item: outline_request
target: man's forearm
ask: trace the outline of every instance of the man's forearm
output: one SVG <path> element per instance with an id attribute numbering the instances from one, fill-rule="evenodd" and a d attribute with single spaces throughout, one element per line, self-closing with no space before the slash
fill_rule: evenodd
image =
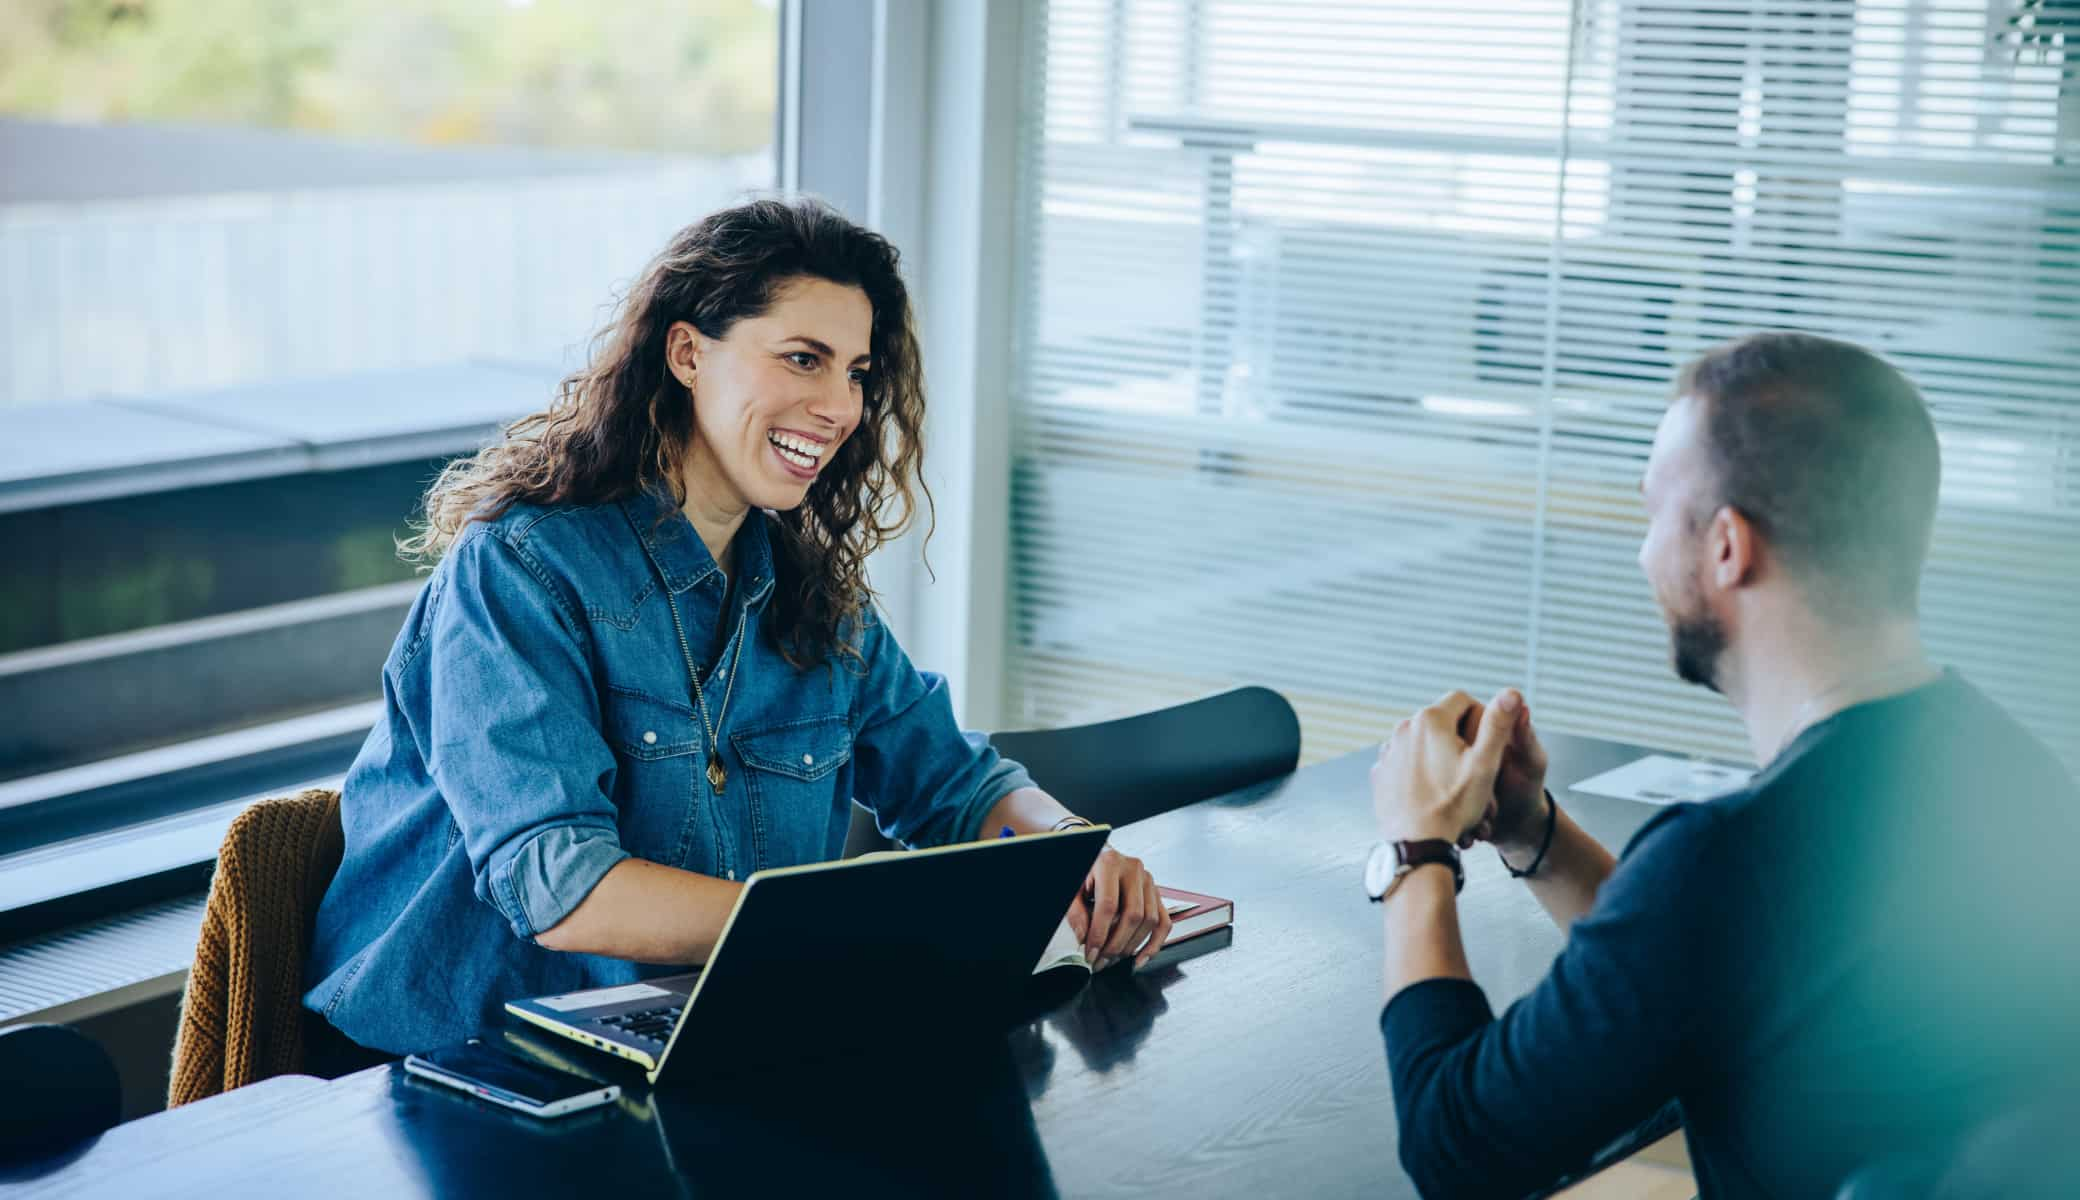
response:
<path id="1" fill-rule="evenodd" d="M 1403 988 L 1428 979 L 1444 978 L 1471 979 L 1459 927 L 1453 871 L 1447 866 L 1432 864 L 1418 867 L 1402 878 L 1382 903 L 1384 910 L 1385 965 L 1384 998 L 1389 1000 Z"/>
<path id="2" fill-rule="evenodd" d="M 1525 880 L 1536 897 L 1563 932 L 1593 906 L 1598 890 L 1614 869 L 1615 861 L 1606 849 L 1571 819 L 1563 809 L 1556 813 L 1552 843 L 1536 872 Z M 1497 846 L 1506 864 L 1520 869 L 1528 866 L 1538 857 L 1537 841 L 1501 843 Z"/>

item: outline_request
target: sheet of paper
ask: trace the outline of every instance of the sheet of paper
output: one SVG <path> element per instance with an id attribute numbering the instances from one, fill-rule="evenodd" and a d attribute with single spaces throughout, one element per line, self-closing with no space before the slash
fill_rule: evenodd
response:
<path id="1" fill-rule="evenodd" d="M 1659 755 L 1651 755 L 1574 784 L 1573 790 L 1660 805 L 1703 801 L 1746 785 L 1755 772 L 1719 764 Z"/>
<path id="2" fill-rule="evenodd" d="M 676 993 L 647 984 L 638 983 L 627 985 L 589 990 L 541 999 L 538 1003 L 561 1012 L 644 999 L 679 999 Z"/>

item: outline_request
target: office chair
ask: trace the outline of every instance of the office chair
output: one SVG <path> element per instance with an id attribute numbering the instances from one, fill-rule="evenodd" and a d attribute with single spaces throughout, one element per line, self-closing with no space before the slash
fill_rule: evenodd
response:
<path id="1" fill-rule="evenodd" d="M 117 1069 L 107 1052 L 93 1039 L 68 1025 L 31 1024 L 0 1031 L 0 1162 L 48 1153 L 101 1133 L 119 1123 L 123 1097 Z"/>
<path id="2" fill-rule="evenodd" d="M 1096 823 L 1120 826 L 1290 773 L 1297 764 L 1301 739 L 1298 718 L 1290 703 L 1278 692 L 1263 687 L 1244 687 L 1179 705 L 1100 723 L 1053 730 L 999 732 L 989 739 L 999 753 L 1024 765 L 1037 784 L 1073 811 Z M 844 856 L 889 847 L 865 809 L 855 805 Z"/>

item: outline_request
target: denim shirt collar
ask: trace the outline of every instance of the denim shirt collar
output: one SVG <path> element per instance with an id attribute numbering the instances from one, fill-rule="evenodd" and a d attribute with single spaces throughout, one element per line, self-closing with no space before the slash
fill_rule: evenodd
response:
<path id="1" fill-rule="evenodd" d="M 721 570 L 667 489 L 649 486 L 622 500 L 619 505 L 671 593 L 683 593 Z M 733 538 L 739 592 L 747 606 L 761 606 L 773 588 L 775 574 L 764 509 L 752 509 Z"/>

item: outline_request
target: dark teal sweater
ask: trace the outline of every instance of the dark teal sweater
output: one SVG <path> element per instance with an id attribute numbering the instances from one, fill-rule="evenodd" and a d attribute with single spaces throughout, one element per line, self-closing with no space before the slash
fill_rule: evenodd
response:
<path id="1" fill-rule="evenodd" d="M 1400 991 L 1380 1015 L 1399 1118 L 1400 1158 L 1426 1196 L 1520 1196 L 1548 1185 L 1672 1099 L 1679 1100 L 1701 1196 L 1829 1197 L 1851 1172 L 1876 1160 L 1937 1149 L 2025 1096 L 2040 1080 L 2080 1070 L 2080 791 L 2050 751 L 1977 690 L 1951 675 L 1912 692 L 1853 708 L 1807 730 L 1741 793 L 1659 812 L 1633 839 L 1542 984 L 1496 1019 L 1477 984 L 1430 980 Z"/>

